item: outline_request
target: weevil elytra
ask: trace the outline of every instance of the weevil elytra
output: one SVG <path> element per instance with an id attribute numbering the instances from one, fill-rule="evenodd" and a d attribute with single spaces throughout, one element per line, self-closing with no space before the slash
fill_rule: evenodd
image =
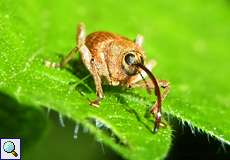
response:
<path id="1" fill-rule="evenodd" d="M 47 66 L 56 67 L 64 67 L 70 60 L 74 58 L 76 53 L 80 53 L 82 61 L 93 77 L 95 83 L 97 99 L 90 102 L 90 104 L 96 107 L 99 107 L 100 102 L 104 97 L 102 86 L 103 82 L 113 86 L 120 85 L 130 87 L 141 87 L 146 86 L 148 90 L 154 89 L 157 99 L 155 103 L 152 107 L 150 111 L 155 117 L 155 122 L 154 131 L 156 132 L 160 126 L 161 120 L 161 103 L 168 93 L 169 89 L 169 83 L 164 80 L 159 80 L 157 81 L 155 77 L 150 71 L 156 63 L 155 61 L 150 61 L 145 67 L 144 62 L 145 57 L 143 48 L 142 47 L 143 40 L 143 36 L 137 35 L 136 39 L 133 41 L 129 39 L 110 32 L 94 32 L 86 36 L 84 23 L 80 23 L 77 29 L 77 34 L 76 39 L 77 43 L 75 48 L 73 48 L 65 58 L 59 63 L 52 63 L 48 61 L 45 62 Z M 144 78 L 147 74 L 150 78 L 150 80 L 145 80 Z M 160 92 L 160 87 L 164 88 L 163 93 Z"/>

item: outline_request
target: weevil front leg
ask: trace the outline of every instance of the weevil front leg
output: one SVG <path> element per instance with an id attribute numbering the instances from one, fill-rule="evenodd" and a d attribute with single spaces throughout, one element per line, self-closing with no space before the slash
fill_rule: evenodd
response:
<path id="1" fill-rule="evenodd" d="M 97 71 L 97 69 L 95 65 L 93 59 L 91 62 L 91 69 L 90 73 L 91 73 L 94 79 L 94 81 L 96 88 L 96 92 L 97 98 L 94 100 L 90 102 L 90 104 L 96 107 L 99 107 L 100 103 L 100 101 L 104 98 L 104 94 L 103 92 L 101 79 Z"/>
<path id="2" fill-rule="evenodd" d="M 161 106 L 159 106 L 159 103 L 158 105 L 157 100 L 155 103 L 150 110 L 150 111 L 155 117 L 155 123 L 153 131 L 156 132 L 157 132 L 161 125 L 165 126 L 166 125 L 162 123 L 161 120 L 162 113 Z M 168 81 L 164 80 L 162 80 L 158 82 L 159 86 L 163 88 L 164 89 L 162 94 L 161 95 L 161 101 L 163 102 L 165 98 L 168 94 L 170 89 L 170 85 Z"/>
<path id="3" fill-rule="evenodd" d="M 101 79 L 99 75 L 93 58 L 92 55 L 89 50 L 85 44 L 85 40 L 86 36 L 85 33 L 85 29 L 84 24 L 81 23 L 78 28 L 78 35 L 77 40 L 78 44 L 78 48 L 81 54 L 81 58 L 86 67 L 89 71 L 93 77 L 95 83 L 96 89 L 96 93 L 97 97 L 96 100 L 91 101 L 90 104 L 96 107 L 99 107 L 100 102 L 103 98 L 104 96 L 103 92 Z"/>
<path id="4" fill-rule="evenodd" d="M 155 87 L 152 82 L 152 80 L 146 80 L 144 79 L 147 75 L 145 71 L 141 70 L 143 71 L 138 72 L 140 73 L 134 76 L 131 76 L 128 80 L 127 84 L 129 88 L 134 88 L 138 87 L 141 88 L 146 87 L 148 93 L 151 93 L 151 89 L 152 91 Z M 168 81 L 164 80 L 158 80 L 158 84 L 162 89 L 163 87 L 163 93 L 161 95 L 161 101 L 163 101 L 169 92 L 170 88 L 170 85 Z M 157 105 L 157 101 L 151 109 L 150 112 L 154 114 L 155 115 L 159 114 L 160 110 Z M 150 71 L 155 67 L 157 63 L 156 62 L 155 60 L 151 60 L 146 66 Z"/>
<path id="5" fill-rule="evenodd" d="M 162 114 L 161 106 L 157 103 L 157 100 L 150 110 L 150 114 L 151 112 L 155 117 L 155 119 L 154 132 L 158 132 L 157 131 L 160 126 L 165 126 L 165 124 L 161 122 L 161 118 Z M 158 84 L 162 89 L 163 87 L 163 91 L 161 95 L 161 101 L 163 102 L 164 100 L 168 94 L 170 89 L 170 85 L 168 81 L 164 80 L 160 80 L 159 79 Z M 144 88 L 142 87 L 148 86 L 149 89 L 154 89 L 155 87 L 152 82 L 151 80 L 146 80 L 148 81 L 142 80 L 144 81 L 140 81 L 132 85 L 131 87 L 139 87 Z M 147 82 L 147 86 L 146 84 Z"/>

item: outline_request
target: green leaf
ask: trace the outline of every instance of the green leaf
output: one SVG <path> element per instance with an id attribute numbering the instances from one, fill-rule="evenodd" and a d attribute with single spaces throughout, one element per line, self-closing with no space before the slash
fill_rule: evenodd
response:
<path id="1" fill-rule="evenodd" d="M 0 2 L 0 80 L 0 91 L 10 95 L 16 99 L 22 104 L 37 108 L 44 106 L 51 108 L 81 124 L 87 126 L 98 139 L 110 146 L 124 157 L 128 159 L 159 159 L 165 157 L 170 145 L 171 134 L 169 126 L 155 135 L 150 131 L 153 121 L 151 117 L 147 118 L 145 114 L 153 102 L 153 96 L 147 96 L 144 90 L 126 90 L 114 87 L 104 87 L 106 97 L 98 109 L 89 106 L 88 99 L 95 98 L 93 81 L 82 68 L 79 63 L 74 63 L 65 69 L 61 70 L 46 68 L 43 64 L 44 60 L 60 61 L 60 55 L 64 55 L 75 46 L 76 25 L 82 21 L 86 23 L 87 33 L 98 30 L 112 31 L 131 38 L 135 38 L 135 34 L 140 33 L 144 35 L 145 39 L 144 47 L 149 59 L 154 57 L 158 62 L 158 66 L 154 71 L 159 78 L 168 80 L 171 84 L 171 90 L 163 105 L 164 112 L 169 115 L 189 124 L 191 128 L 195 128 L 215 137 L 224 143 L 230 144 L 230 122 L 228 121 L 230 101 L 230 88 L 228 84 L 229 76 L 229 65 L 227 59 L 229 59 L 230 16 L 229 5 L 226 1 L 215 1 L 207 2 L 195 0 L 191 2 L 179 1 L 175 3 L 170 1 L 135 1 L 107 1 L 103 0 L 91 2 L 83 0 L 47 1 L 43 0 L 39 1 L 23 0 L 16 1 L 6 0 Z M 106 125 L 115 136 L 111 137 L 105 131 L 95 128 L 91 119 L 96 119 Z"/>

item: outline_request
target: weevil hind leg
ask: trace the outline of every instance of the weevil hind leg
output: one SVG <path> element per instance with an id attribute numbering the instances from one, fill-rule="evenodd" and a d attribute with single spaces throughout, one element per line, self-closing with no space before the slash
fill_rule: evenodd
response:
<path id="1" fill-rule="evenodd" d="M 77 29 L 77 33 L 76 38 L 77 46 L 80 47 L 80 46 L 85 44 L 86 34 L 85 24 L 81 22 L 78 26 Z"/>
<path id="2" fill-rule="evenodd" d="M 90 51 L 85 44 L 85 39 L 86 37 L 85 32 L 85 28 L 83 23 L 81 23 L 78 28 L 78 38 L 77 36 L 78 47 L 81 54 L 81 58 L 86 67 L 93 77 L 95 84 L 96 88 L 96 92 L 97 96 L 96 100 L 91 101 L 90 104 L 96 107 L 99 107 L 100 102 L 103 98 L 104 96 L 102 87 L 101 82 L 102 84 L 101 79 L 98 73 L 98 71 L 94 62 L 94 60 Z"/>

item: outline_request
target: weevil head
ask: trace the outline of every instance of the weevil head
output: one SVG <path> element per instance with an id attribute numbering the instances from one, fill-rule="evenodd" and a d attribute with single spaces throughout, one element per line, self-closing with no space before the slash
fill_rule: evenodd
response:
<path id="1" fill-rule="evenodd" d="M 132 76 L 137 75 L 139 70 L 137 66 L 133 64 L 139 63 L 144 64 L 144 60 L 145 56 L 144 55 L 144 51 L 141 47 L 136 45 L 133 41 L 124 39 L 121 40 L 113 41 L 109 48 L 107 52 L 107 57 L 109 57 L 106 62 L 109 70 L 110 76 L 111 82 L 112 80 L 112 85 L 126 84 L 131 75 Z"/>
<path id="2" fill-rule="evenodd" d="M 123 68 L 125 72 L 128 76 L 131 76 L 137 74 L 138 70 L 138 67 L 134 64 L 140 64 L 144 65 L 144 56 L 142 52 L 139 52 L 135 50 L 130 50 L 132 51 L 127 51 L 127 52 L 123 54 L 122 63 Z"/>

